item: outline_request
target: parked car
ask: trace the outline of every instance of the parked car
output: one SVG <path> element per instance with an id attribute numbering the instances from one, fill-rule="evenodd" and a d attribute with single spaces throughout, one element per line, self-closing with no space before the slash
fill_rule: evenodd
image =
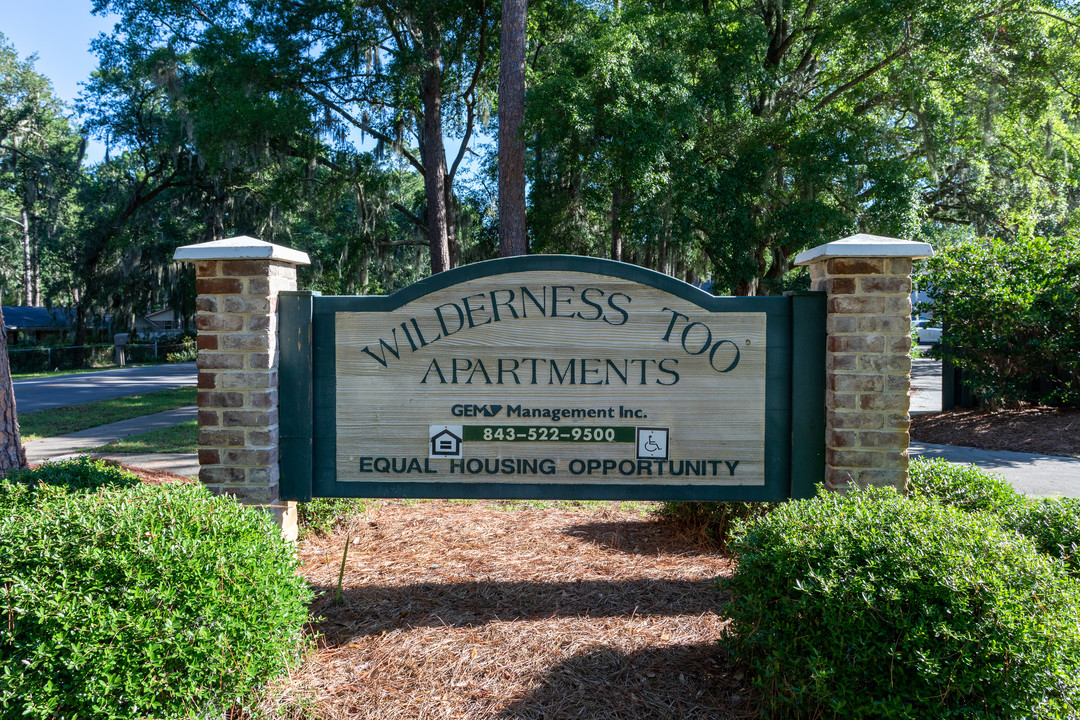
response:
<path id="1" fill-rule="evenodd" d="M 912 320 L 912 332 L 917 334 L 918 343 L 923 344 L 932 344 L 940 341 L 942 332 L 942 327 L 930 326 L 931 320 L 919 318 Z"/>

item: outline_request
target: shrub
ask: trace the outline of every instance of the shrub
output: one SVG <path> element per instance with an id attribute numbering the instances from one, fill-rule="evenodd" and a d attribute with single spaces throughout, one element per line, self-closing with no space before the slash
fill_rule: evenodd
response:
<path id="1" fill-rule="evenodd" d="M 934 316 L 942 323 L 944 341 L 934 346 L 933 356 L 948 359 L 964 371 L 965 379 L 980 398 L 992 405 L 1028 400 L 1058 404 L 1080 404 L 1080 235 L 1054 238 L 1026 237 L 1007 242 L 993 239 L 967 241 L 940 248 L 923 266 Z"/>
<path id="2" fill-rule="evenodd" d="M 965 511 L 981 511 L 999 513 L 1007 513 L 1024 505 L 1024 497 L 1019 493 L 1000 475 L 987 473 L 976 467 L 953 464 L 939 458 L 926 458 L 918 457 L 912 459 L 909 468 L 909 492 L 913 498 L 930 498 Z"/>
<path id="3" fill-rule="evenodd" d="M 190 362 L 197 359 L 197 350 L 195 337 L 188 335 L 184 335 L 172 346 L 176 349 L 166 353 L 166 360 L 171 363 Z"/>
<path id="4" fill-rule="evenodd" d="M 117 488 L 132 487 L 141 484 L 138 476 L 124 469 L 114 462 L 83 456 L 74 459 L 44 463 L 36 468 L 11 471 L 8 477 L 9 481 L 28 484 L 43 484 L 63 487 L 73 490 L 83 490 L 94 491 L 103 487 L 113 487 Z"/>
<path id="5" fill-rule="evenodd" d="M 316 498 L 311 501 L 298 503 L 298 523 L 300 535 L 304 537 L 311 535 L 327 535 L 333 532 L 339 526 L 355 516 L 367 511 L 370 506 L 370 501 L 362 499 L 330 498 Z"/>
<path id="6" fill-rule="evenodd" d="M 731 544 L 738 563 L 728 587 L 732 595 L 725 612 L 732 621 L 726 640 L 735 657 L 748 665 L 763 696 L 763 712 L 771 717 L 913 718 L 1073 718 L 1080 709 L 1080 630 L 1076 617 L 1080 585 L 1018 534 L 1002 528 L 992 514 L 964 512 L 929 500 L 902 498 L 892 491 L 876 490 L 791 502 L 739 528 Z"/>
<path id="7" fill-rule="evenodd" d="M 672 502 L 664 503 L 663 515 L 690 532 L 703 534 L 721 547 L 726 547 L 732 530 L 738 521 L 751 519 L 768 513 L 777 504 L 762 502 Z"/>
<path id="8" fill-rule="evenodd" d="M 1080 576 L 1080 499 L 1072 498 L 1047 498 L 1042 500 L 1028 503 L 1010 515 L 1008 521 L 1011 527 L 1032 540 L 1041 552 L 1061 559 L 1074 576 Z"/>
<path id="9" fill-rule="evenodd" d="M 929 498 L 965 511 L 981 511 L 997 514 L 1003 525 L 1031 539 L 1039 551 L 1062 560 L 1073 574 L 1080 575 L 1080 499 L 1068 498 L 1049 498 L 1041 500 L 1032 500 L 1015 491 L 1001 476 L 987 473 L 975 467 L 952 464 L 940 459 L 914 458 L 910 465 L 910 493 L 913 498 Z"/>
<path id="10" fill-rule="evenodd" d="M 6 612 L 0 627 L 0 716 L 34 718 L 136 718 L 217 717 L 249 696 L 295 654 L 310 592 L 295 572 L 295 554 L 268 516 L 192 485 L 115 487 L 95 480 L 81 485 L 103 485 L 97 492 L 87 493 L 43 482 L 32 484 L 0 482 L 0 605 Z"/>

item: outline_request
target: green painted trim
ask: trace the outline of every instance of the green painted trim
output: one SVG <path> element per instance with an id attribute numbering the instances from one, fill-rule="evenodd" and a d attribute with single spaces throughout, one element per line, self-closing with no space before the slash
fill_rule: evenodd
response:
<path id="1" fill-rule="evenodd" d="M 428 294 L 476 279 L 523 272 L 577 272 L 614 277 L 652 287 L 684 299 L 710 311 L 749 312 L 762 312 L 762 304 L 784 305 L 785 297 L 717 297 L 671 276 L 631 264 L 596 258 L 566 255 L 530 255 L 490 260 L 466 265 L 431 276 L 386 296 L 324 296 L 320 302 L 329 302 L 335 307 L 339 302 L 353 312 L 391 311 Z"/>
<path id="2" fill-rule="evenodd" d="M 793 331 L 791 374 L 791 411 L 793 426 L 791 453 L 791 496 L 794 500 L 813 497 L 816 485 L 824 481 L 825 469 L 825 418 L 826 294 L 822 292 L 795 293 L 792 299 Z"/>
<path id="3" fill-rule="evenodd" d="M 771 497 L 784 500 L 789 494 L 791 473 L 790 442 L 792 423 L 790 403 L 791 359 L 790 352 L 792 325 L 790 297 L 769 298 L 782 301 L 780 309 L 767 312 L 766 340 L 767 344 L 766 367 L 764 460 L 765 464 L 765 483 Z M 747 502 L 754 498 L 746 497 Z M 756 298 L 744 298 L 751 301 Z"/>
<path id="4" fill-rule="evenodd" d="M 336 482 L 336 330 L 332 298 L 319 297 L 313 306 L 312 323 L 312 349 L 314 354 L 313 377 L 314 410 L 313 475 L 312 491 L 315 497 L 341 497 L 335 493 Z M 332 474 L 328 475 L 325 469 L 326 458 L 331 462 Z"/>
<path id="5" fill-rule="evenodd" d="M 312 498 L 313 437 L 313 376 L 311 342 L 313 295 L 309 292 L 284 292 L 278 295 L 279 329 L 279 464 L 280 470 L 279 497 L 284 500 L 308 501 Z"/>

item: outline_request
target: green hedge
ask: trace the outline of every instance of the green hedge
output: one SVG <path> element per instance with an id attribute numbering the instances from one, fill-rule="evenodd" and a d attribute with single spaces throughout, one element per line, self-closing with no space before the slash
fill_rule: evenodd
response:
<path id="1" fill-rule="evenodd" d="M 1053 238 L 1031 237 L 1008 241 L 989 239 L 967 241 L 938 248 L 934 256 L 922 264 L 925 285 L 934 305 L 928 307 L 944 330 L 943 341 L 934 346 L 933 356 L 949 360 L 964 371 L 965 380 L 981 400 L 992 405 L 1030 400 L 1055 404 L 1080 404 L 1080 235 Z"/>
<path id="2" fill-rule="evenodd" d="M 703 534 L 720 547 L 726 547 L 736 523 L 754 518 L 769 512 L 777 504 L 764 502 L 693 502 L 671 501 L 665 503 L 662 512 L 665 517 L 682 528 L 691 532 Z"/>
<path id="3" fill-rule="evenodd" d="M 727 588 L 731 597 L 725 612 L 732 621 L 725 641 L 736 657 L 750 667 L 752 680 L 762 693 L 766 717 L 916 718 L 1076 718 L 1080 712 L 1080 585 L 1064 572 L 1060 563 L 1037 552 L 1031 541 L 1004 527 L 996 515 L 983 512 L 968 513 L 927 498 L 902 498 L 892 491 L 878 490 L 845 495 L 823 494 L 811 500 L 788 503 L 739 528 L 731 544 L 738 563 Z"/>
<path id="4" fill-rule="evenodd" d="M 0 482 L 0 602 L 5 614 L 0 627 L 0 716 L 35 718 L 133 718 L 220 717 L 230 706 L 241 705 L 296 654 L 310 591 L 296 573 L 295 554 L 267 514 L 242 507 L 231 499 L 213 497 L 196 485 L 116 487 L 117 482 L 76 479 L 77 486 L 102 485 L 95 493 L 58 484 L 57 469 L 46 466 L 37 483 Z"/>
<path id="5" fill-rule="evenodd" d="M 1032 540 L 1040 552 L 1060 559 L 1072 575 L 1080 577 L 1080 499 L 1072 498 L 1046 498 L 1041 500 L 1028 503 L 1017 511 L 1010 514 L 1007 519 L 1009 526 Z"/>
<path id="6" fill-rule="evenodd" d="M 1080 498 L 1052 498 L 1036 499 L 1028 498 L 1017 492 L 999 475 L 987 473 L 976 467 L 952 464 L 940 459 L 914 458 L 910 466 L 910 492 L 913 497 L 927 498 L 967 511 L 993 512 L 1003 525 L 1031 539 L 1039 551 L 1062 561 L 1071 574 L 1080 575 Z"/>
<path id="7" fill-rule="evenodd" d="M 63 487 L 73 491 L 80 490 L 94 491 L 104 487 L 125 488 L 138 486 L 141 482 L 136 475 L 124 469 L 114 462 L 82 456 L 75 459 L 44 463 L 34 469 L 13 470 L 7 477 L 10 482 L 32 485 L 41 484 Z"/>
<path id="8" fill-rule="evenodd" d="M 1024 496 L 1019 493 L 1000 475 L 987 473 L 974 466 L 954 464 L 939 458 L 928 458 L 916 457 L 911 460 L 909 467 L 909 494 L 915 498 L 930 498 L 965 511 L 980 511 L 1006 514 L 1024 505 Z"/>
<path id="9" fill-rule="evenodd" d="M 298 529 L 301 540 L 311 535 L 327 536 L 343 525 L 367 511 L 371 506 L 371 501 L 366 499 L 334 498 L 317 498 L 310 501 L 297 503 L 298 515 Z"/>

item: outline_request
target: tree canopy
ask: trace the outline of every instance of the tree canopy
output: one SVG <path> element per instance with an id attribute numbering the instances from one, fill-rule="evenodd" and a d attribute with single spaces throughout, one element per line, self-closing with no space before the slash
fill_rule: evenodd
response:
<path id="1" fill-rule="evenodd" d="M 191 313 L 191 274 L 170 261 L 177 245 L 244 233 L 306 249 L 315 261 L 300 281 L 326 292 L 386 292 L 439 269 L 496 255 L 500 224 L 495 202 L 497 181 L 517 194 L 526 187 L 530 250 L 609 256 L 711 284 L 714 293 L 775 294 L 804 281 L 790 261 L 801 250 L 857 231 L 940 242 L 975 235 L 1002 239 L 1076 232 L 1078 201 L 1077 110 L 1080 93 L 1077 8 L 1045 1 L 961 0 L 932 4 L 908 0 L 693 0 L 533 0 L 522 24 L 502 28 L 503 15 L 516 23 L 527 6 L 480 0 L 320 0 L 303 3 L 239 0 L 96 0 L 95 10 L 121 16 L 115 31 L 94 41 L 99 65 L 72 111 L 56 99 L 47 82 L 5 42 L 0 49 L 0 206 L 4 289 L 21 302 L 75 305 L 84 316 L 107 313 L 120 328 L 137 313 L 166 304 Z M 497 98 L 503 33 L 508 31 L 506 73 L 525 63 L 524 121 L 516 131 L 519 89 Z M 90 166 L 81 161 L 84 133 L 106 141 L 108 157 Z M 499 111 L 507 116 L 501 144 L 525 149 L 524 161 L 498 155 Z M 519 253 L 525 222 L 516 209 L 511 236 Z"/>
<path id="2" fill-rule="evenodd" d="M 0 238 L 6 239 L 0 247 L 0 255 L 4 260 L 0 274 L 0 291 L 28 305 L 39 305 L 43 303 L 42 268 L 48 271 L 65 226 L 71 221 L 71 196 L 78 178 L 84 141 L 68 118 L 69 111 L 55 95 L 50 81 L 34 69 L 34 56 L 20 60 L 16 49 L 0 34 L 0 228 Z"/>
<path id="3" fill-rule="evenodd" d="M 529 102 L 533 153 L 531 218 L 540 247 L 591 254 L 611 250 L 667 271 L 680 262 L 697 263 L 696 275 L 713 275 L 717 290 L 744 294 L 776 292 L 789 285 L 790 257 L 803 249 L 858 231 L 899 237 L 940 236 L 956 225 L 977 233 L 1011 237 L 1034 228 L 1062 231 L 1073 220 L 1078 176 L 1075 169 L 1077 77 L 1076 11 L 1049 4 L 969 0 L 945 3 L 854 1 L 629 2 L 548 6 L 539 14 Z"/>

